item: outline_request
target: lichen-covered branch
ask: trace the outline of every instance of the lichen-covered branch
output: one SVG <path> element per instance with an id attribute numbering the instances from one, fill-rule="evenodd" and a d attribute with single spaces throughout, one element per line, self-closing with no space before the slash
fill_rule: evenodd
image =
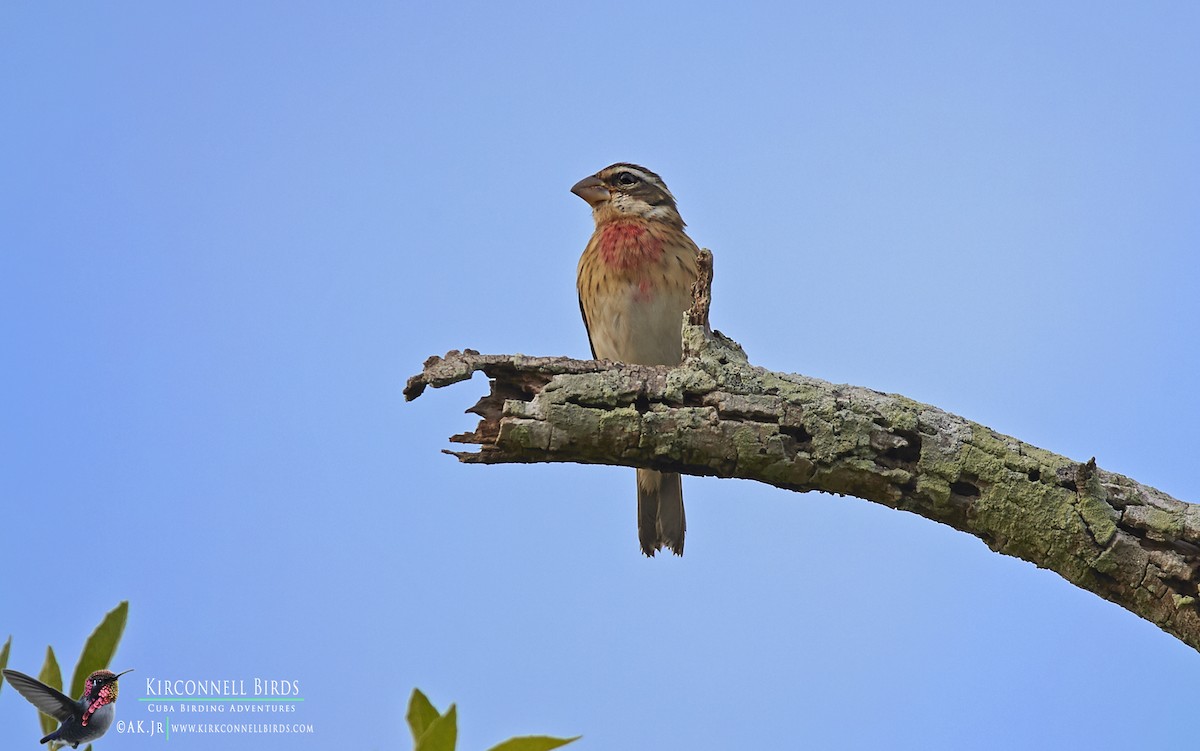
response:
<path id="1" fill-rule="evenodd" d="M 707 315 L 712 256 L 703 251 L 696 306 L 683 323 L 684 361 L 679 367 L 643 366 L 565 358 L 482 354 L 469 350 L 430 358 L 404 391 L 411 401 L 428 386 L 441 387 L 483 372 L 492 379 L 491 392 L 469 410 L 482 418 L 475 431 L 450 438 L 454 442 L 479 445 L 479 452 L 449 452 L 468 463 L 559 462 L 601 463 L 760 481 L 786 489 L 851 495 L 924 516 L 980 538 L 995 551 L 1027 560 L 1134 612 L 1200 651 L 1200 508 L 1096 466 L 1095 461 L 1079 463 L 997 433 L 981 425 L 905 397 L 752 366 L 736 343 L 709 329 Z"/>

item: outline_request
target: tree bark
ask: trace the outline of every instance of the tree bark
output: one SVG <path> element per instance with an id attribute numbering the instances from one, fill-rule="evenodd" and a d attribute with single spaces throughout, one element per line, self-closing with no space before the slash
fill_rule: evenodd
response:
<path id="1" fill-rule="evenodd" d="M 786 489 L 850 495 L 923 516 L 978 537 L 996 552 L 1027 560 L 1123 607 L 1200 651 L 1200 507 L 1096 466 L 1095 460 L 1079 463 L 993 431 L 984 426 L 905 397 L 752 366 L 739 345 L 708 327 L 712 255 L 704 250 L 694 306 L 683 321 L 684 360 L 678 368 L 519 355 L 483 355 L 471 350 L 430 358 L 404 389 L 412 401 L 428 386 L 443 387 L 482 371 L 491 379 L 491 391 L 469 410 L 482 418 L 474 432 L 453 436 L 450 441 L 480 446 L 477 452 L 448 452 L 468 463 L 574 462 L 619 465 L 685 473 L 756 480 Z"/>

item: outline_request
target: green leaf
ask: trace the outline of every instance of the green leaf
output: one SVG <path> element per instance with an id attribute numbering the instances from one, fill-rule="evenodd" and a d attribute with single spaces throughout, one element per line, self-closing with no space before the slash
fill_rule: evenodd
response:
<path id="1" fill-rule="evenodd" d="M 456 716 L 456 706 L 452 703 L 447 712 L 433 721 L 426 729 L 415 745 L 414 751 L 454 751 L 457 739 Z"/>
<path id="2" fill-rule="evenodd" d="M 125 626 L 128 612 L 128 601 L 122 601 L 118 606 L 105 615 L 101 622 L 87 639 L 73 675 L 69 696 L 75 698 L 82 695 L 87 677 L 94 671 L 107 668 L 116 650 Z"/>
<path id="3" fill-rule="evenodd" d="M 418 689 L 414 688 L 410 700 L 406 716 L 415 743 L 419 741 L 421 737 L 433 722 L 441 715 L 433 706 L 427 697 Z"/>
<path id="4" fill-rule="evenodd" d="M 61 671 L 52 648 L 48 646 L 44 664 L 38 676 L 38 680 L 54 689 L 61 691 L 62 687 Z M 48 734 L 54 731 L 58 725 L 58 721 L 54 718 L 44 714 L 39 711 L 38 716 L 44 734 Z"/>
<path id="5" fill-rule="evenodd" d="M 569 738 L 558 738 L 546 736 L 522 736 L 509 739 L 493 747 L 488 751 L 550 751 L 578 740 L 582 735 Z"/>
<path id="6" fill-rule="evenodd" d="M 10 651 L 12 637 L 9 635 L 8 639 L 0 650 L 0 671 L 7 667 L 7 663 Z M 2 689 L 3 683 L 3 676 L 0 672 L 0 689 Z"/>

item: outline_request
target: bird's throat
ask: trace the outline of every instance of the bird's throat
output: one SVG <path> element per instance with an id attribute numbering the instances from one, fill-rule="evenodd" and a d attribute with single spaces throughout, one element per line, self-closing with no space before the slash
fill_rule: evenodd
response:
<path id="1" fill-rule="evenodd" d="M 660 262 L 663 255 L 663 239 L 641 222 L 609 222 L 600 228 L 597 248 L 600 259 L 605 265 L 613 269 L 629 271 L 642 266 Z"/>
<path id="2" fill-rule="evenodd" d="M 111 699 L 102 693 L 90 702 L 81 718 L 81 725 L 87 727 L 92 717 L 98 710 L 112 701 Z"/>

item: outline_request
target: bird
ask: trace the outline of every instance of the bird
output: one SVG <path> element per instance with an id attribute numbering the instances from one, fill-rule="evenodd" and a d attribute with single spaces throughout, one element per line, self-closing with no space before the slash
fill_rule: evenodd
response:
<path id="1" fill-rule="evenodd" d="M 578 181 L 570 190 L 591 206 L 595 228 L 579 260 L 577 278 L 580 307 L 594 358 L 644 365 L 678 365 L 682 358 L 682 317 L 691 305 L 691 288 L 697 277 L 698 246 L 688 237 L 673 195 L 659 174 L 637 164 L 618 162 Z M 637 469 L 637 503 L 638 536 L 642 552 L 650 558 L 665 547 L 677 555 L 683 555 L 686 526 L 680 474 Z"/>
<path id="2" fill-rule="evenodd" d="M 81 744 L 97 740 L 104 734 L 113 722 L 118 691 L 118 678 L 132 670 L 116 674 L 108 670 L 98 670 L 90 674 L 86 681 L 83 696 L 77 701 L 36 679 L 17 671 L 5 669 L 3 675 L 15 689 L 41 712 L 58 720 L 61 724 L 57 729 L 41 739 L 42 744 L 54 741 L 76 748 Z"/>

